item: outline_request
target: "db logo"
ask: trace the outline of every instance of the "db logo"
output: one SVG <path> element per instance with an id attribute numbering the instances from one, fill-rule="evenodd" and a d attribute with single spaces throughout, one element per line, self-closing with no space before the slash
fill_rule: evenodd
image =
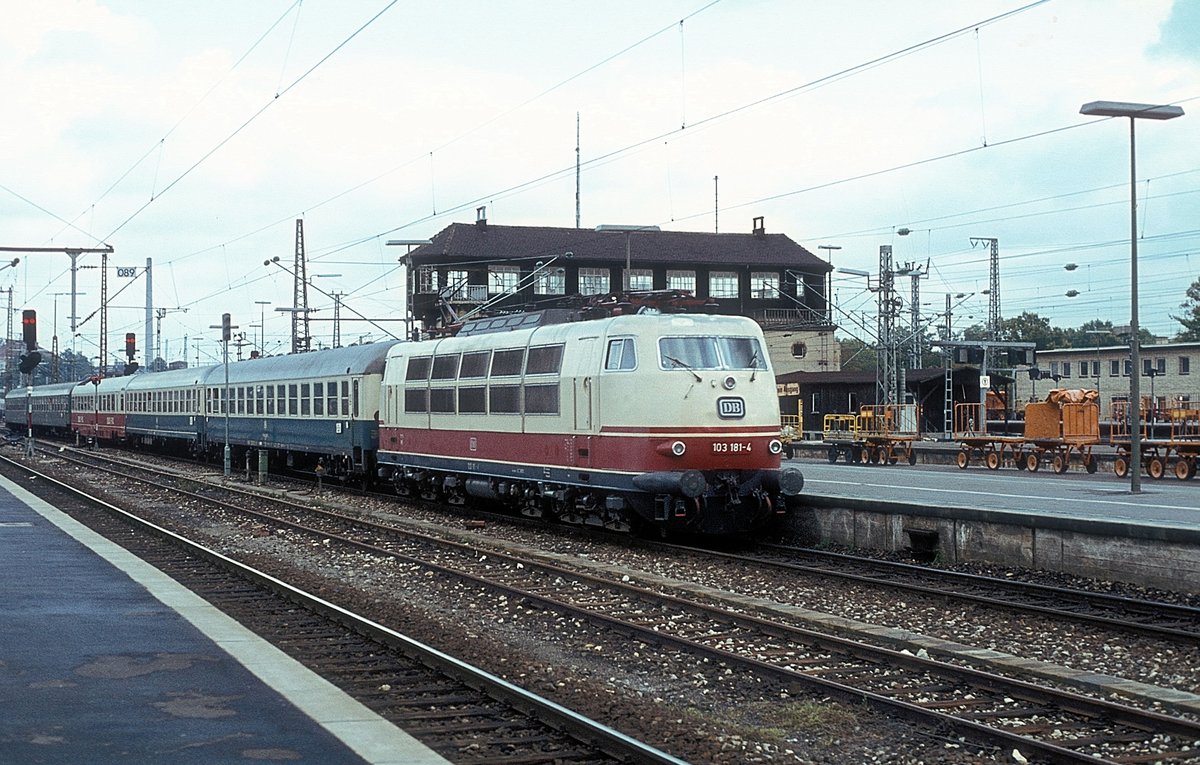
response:
<path id="1" fill-rule="evenodd" d="M 739 397 L 724 397 L 717 400 L 717 410 L 718 416 L 722 419 L 739 419 L 745 417 L 745 407 L 744 400 Z"/>

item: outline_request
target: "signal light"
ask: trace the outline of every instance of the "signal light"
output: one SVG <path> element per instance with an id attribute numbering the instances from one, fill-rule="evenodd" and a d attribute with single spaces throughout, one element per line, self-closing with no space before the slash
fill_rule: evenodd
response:
<path id="1" fill-rule="evenodd" d="M 132 361 L 136 352 L 136 338 L 135 333 L 130 332 L 125 334 L 125 351 L 129 360 Z"/>
<path id="2" fill-rule="evenodd" d="M 24 343 L 27 351 L 32 352 L 37 350 L 37 332 L 36 311 L 31 309 L 22 310 L 22 327 Z"/>
<path id="3" fill-rule="evenodd" d="M 222 341 L 230 341 L 232 338 L 231 323 L 231 315 L 225 312 L 222 316 Z"/>

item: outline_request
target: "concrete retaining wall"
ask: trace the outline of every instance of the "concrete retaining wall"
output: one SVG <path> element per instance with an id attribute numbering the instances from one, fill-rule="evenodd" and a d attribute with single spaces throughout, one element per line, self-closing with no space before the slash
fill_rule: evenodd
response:
<path id="1" fill-rule="evenodd" d="M 812 497 L 793 519 L 793 529 L 806 545 L 833 543 L 861 549 L 895 551 L 926 548 L 944 564 L 975 563 L 1038 569 L 1175 591 L 1200 593 L 1200 531 L 1136 526 L 1117 522 L 1088 522 L 1065 518 L 1027 516 L 1014 513 L 864 502 L 828 497 Z"/>

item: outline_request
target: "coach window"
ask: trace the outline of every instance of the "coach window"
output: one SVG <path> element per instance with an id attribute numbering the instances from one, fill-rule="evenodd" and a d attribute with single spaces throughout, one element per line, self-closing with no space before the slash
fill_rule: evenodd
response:
<path id="1" fill-rule="evenodd" d="M 488 368 L 491 355 L 490 351 L 463 353 L 459 374 L 460 379 L 472 379 L 486 377 L 488 373 Z"/>
<path id="2" fill-rule="evenodd" d="M 282 416 L 286 414 L 286 390 L 285 385 L 280 384 L 275 386 L 276 406 L 276 411 L 278 415 Z"/>
<path id="3" fill-rule="evenodd" d="M 499 350 L 494 352 L 491 371 L 491 377 L 521 375 L 524 364 L 525 348 L 508 350 Z"/>
<path id="4" fill-rule="evenodd" d="M 298 386 L 295 384 L 289 384 L 287 388 L 288 414 L 293 416 L 298 414 Z"/>
<path id="5" fill-rule="evenodd" d="M 308 382 L 300 385 L 300 414 L 303 416 L 309 416 L 311 413 L 311 386 Z"/>
<path id="6" fill-rule="evenodd" d="M 530 348 L 526 364 L 526 374 L 556 374 L 560 371 L 564 345 L 554 345 L 552 346 L 542 346 Z"/>
<path id="7" fill-rule="evenodd" d="M 446 355 L 436 356 L 433 360 L 431 378 L 437 380 L 454 380 L 458 375 L 460 357 L 458 353 Z"/>
<path id="8" fill-rule="evenodd" d="M 360 404 L 359 389 L 360 381 L 357 379 L 352 380 L 351 409 L 351 416 L 356 418 L 360 416 Z"/>
<path id="9" fill-rule="evenodd" d="M 266 398 L 265 402 L 266 412 L 267 415 L 275 415 L 275 390 L 273 385 L 268 385 L 265 392 Z"/>
<path id="10" fill-rule="evenodd" d="M 344 418 L 350 416 L 349 389 L 349 381 L 343 380 L 341 383 L 341 413 Z"/>
<path id="11" fill-rule="evenodd" d="M 633 338 L 622 338 L 609 341 L 605 359 L 605 370 L 633 370 L 636 366 L 636 356 Z"/>
<path id="12" fill-rule="evenodd" d="M 324 416 L 324 382 L 317 382 L 313 384 L 313 416 Z"/>
<path id="13" fill-rule="evenodd" d="M 256 388 L 256 414 L 262 416 L 265 412 L 266 386 L 258 385 Z"/>
<path id="14" fill-rule="evenodd" d="M 328 416 L 335 417 L 338 415 L 337 390 L 337 381 L 329 381 L 326 386 L 326 411 Z"/>

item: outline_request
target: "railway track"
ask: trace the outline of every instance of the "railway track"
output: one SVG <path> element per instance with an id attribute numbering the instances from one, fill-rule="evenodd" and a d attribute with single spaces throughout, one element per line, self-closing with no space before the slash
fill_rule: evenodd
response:
<path id="1" fill-rule="evenodd" d="M 754 674 L 789 691 L 802 688 L 847 700 L 864 701 L 888 713 L 1003 750 L 1016 749 L 1026 758 L 1049 762 L 1200 762 L 1200 725 L 1189 720 L 1099 700 L 1082 695 L 793 626 L 782 619 L 733 613 L 728 603 L 716 605 L 549 563 L 533 557 L 506 554 L 325 510 L 264 500 L 258 509 L 228 508 L 252 514 L 256 523 L 283 524 L 293 531 L 318 537 L 499 593 L 505 598 L 595 624 L 628 642 L 629 636 L 648 650 L 667 648 L 686 653 L 729 672 Z"/>
<path id="2" fill-rule="evenodd" d="M 335 604 L 291 586 L 269 574 L 236 561 L 17 462 L 1 458 L 9 466 L 37 477 L 40 490 L 50 491 L 68 512 L 172 577 L 455 764 L 486 765 L 493 763 L 577 763 L 581 765 L 638 762 L 684 765 L 682 761 Z"/>

